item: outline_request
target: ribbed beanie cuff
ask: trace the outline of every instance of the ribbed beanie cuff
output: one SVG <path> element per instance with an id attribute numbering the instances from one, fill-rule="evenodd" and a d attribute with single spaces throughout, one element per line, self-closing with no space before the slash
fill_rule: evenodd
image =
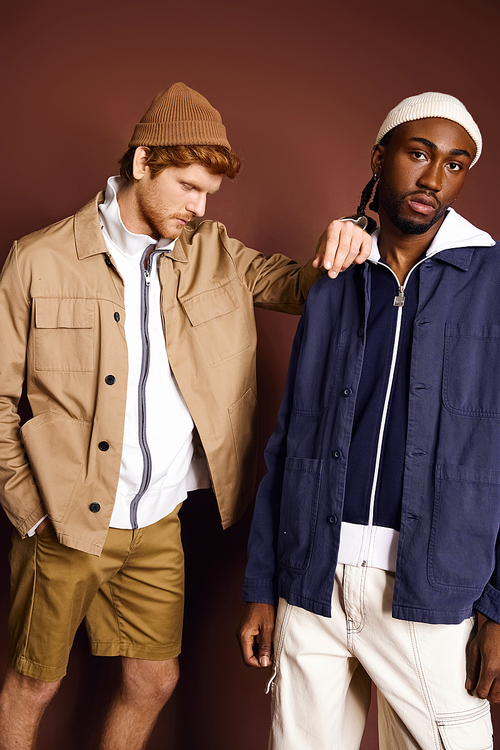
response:
<path id="1" fill-rule="evenodd" d="M 478 161 L 482 150 L 482 138 L 479 128 L 466 108 L 458 99 L 450 95 L 436 92 L 428 92 L 407 98 L 390 111 L 383 123 L 377 135 L 376 141 L 377 145 L 387 133 L 395 127 L 406 122 L 428 118 L 443 118 L 456 122 L 464 128 L 476 144 L 476 154 L 471 163 L 471 167 Z"/>
<path id="2" fill-rule="evenodd" d="M 149 108 L 135 128 L 129 147 L 146 146 L 202 145 L 219 145 L 231 149 L 226 135 L 226 131 L 219 112 L 211 106 L 207 99 L 183 83 L 175 83 L 171 87 L 160 92 L 155 98 Z"/>

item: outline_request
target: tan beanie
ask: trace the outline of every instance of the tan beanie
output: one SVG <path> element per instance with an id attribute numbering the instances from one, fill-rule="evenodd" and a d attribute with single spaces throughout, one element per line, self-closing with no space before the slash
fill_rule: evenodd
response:
<path id="1" fill-rule="evenodd" d="M 461 125 L 467 132 L 475 143 L 476 147 L 476 154 L 470 165 L 472 167 L 479 159 L 482 149 L 482 137 L 479 129 L 472 117 L 461 101 L 450 95 L 437 92 L 427 92 L 422 94 L 406 98 L 390 111 L 379 130 L 376 140 L 376 144 L 380 143 L 382 137 L 395 127 L 403 123 L 420 119 L 431 118 L 442 118 L 451 120 Z"/>
<path id="2" fill-rule="evenodd" d="M 155 97 L 149 108 L 135 128 L 129 147 L 146 146 L 195 145 L 219 145 L 231 149 L 222 120 L 218 111 L 210 105 L 206 98 L 182 83 L 176 83 L 162 91 Z"/>

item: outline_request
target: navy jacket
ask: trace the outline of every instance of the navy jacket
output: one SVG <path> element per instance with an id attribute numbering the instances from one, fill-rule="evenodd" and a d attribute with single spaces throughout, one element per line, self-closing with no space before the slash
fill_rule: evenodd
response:
<path id="1" fill-rule="evenodd" d="M 493 246 L 448 249 L 426 259 L 420 267 L 418 308 L 414 320 L 410 375 L 407 435 L 399 542 L 392 616 L 401 619 L 437 623 L 460 623 L 476 609 L 500 623 L 499 527 L 500 523 L 500 243 Z M 249 542 L 249 555 L 243 597 L 247 601 L 277 603 L 278 596 L 319 615 L 331 616 L 331 599 L 339 543 L 350 438 L 365 345 L 365 328 L 370 306 L 370 263 L 343 272 L 335 281 L 325 277 L 312 288 L 294 341 L 286 388 L 276 428 L 265 452 L 268 471 L 259 488 Z"/>

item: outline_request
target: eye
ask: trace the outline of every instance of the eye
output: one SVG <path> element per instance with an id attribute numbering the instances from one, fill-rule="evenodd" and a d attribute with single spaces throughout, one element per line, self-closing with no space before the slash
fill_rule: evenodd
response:
<path id="1" fill-rule="evenodd" d="M 195 187 L 191 184 L 187 183 L 181 183 L 182 189 L 188 192 L 193 190 L 194 188 Z"/>
<path id="2" fill-rule="evenodd" d="M 425 153 L 421 151 L 413 151 L 412 153 L 415 158 L 420 161 L 422 161 L 426 159 L 427 157 Z"/>
<path id="3" fill-rule="evenodd" d="M 461 164 L 456 162 L 453 162 L 448 164 L 448 169 L 449 167 L 450 171 L 458 172 L 462 170 L 462 168 L 463 168 Z"/>

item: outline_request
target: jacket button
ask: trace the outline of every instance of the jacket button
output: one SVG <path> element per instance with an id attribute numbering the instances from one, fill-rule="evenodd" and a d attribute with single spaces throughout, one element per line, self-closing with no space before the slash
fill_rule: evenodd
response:
<path id="1" fill-rule="evenodd" d="M 111 258 L 107 255 L 104 256 L 104 257 L 106 265 L 109 267 L 112 267 L 112 263 Z"/>
<path id="2" fill-rule="evenodd" d="M 111 385 L 113 385 L 115 382 L 115 378 L 113 375 L 109 375 L 105 377 L 105 380 L 106 384 Z"/>
<path id="3" fill-rule="evenodd" d="M 335 525 L 337 522 L 337 516 L 332 514 L 327 517 L 327 523 L 331 525 Z"/>
<path id="4" fill-rule="evenodd" d="M 120 314 L 117 312 L 114 313 L 114 318 L 116 322 L 119 322 L 120 320 Z"/>
<path id="5" fill-rule="evenodd" d="M 106 441 L 100 441 L 98 445 L 99 450 L 103 451 L 103 452 L 108 450 L 109 448 L 110 447 L 108 442 Z"/>
<path id="6" fill-rule="evenodd" d="M 343 389 L 342 394 L 344 397 L 348 397 L 352 395 L 352 389 L 348 387 Z"/>
<path id="7" fill-rule="evenodd" d="M 341 458 L 342 458 L 342 453 L 340 450 L 336 450 L 332 452 L 332 457 L 337 460 Z"/>
<path id="8" fill-rule="evenodd" d="M 93 502 L 89 505 L 89 509 L 92 513 L 96 513 L 100 511 L 101 507 L 99 503 Z"/>

